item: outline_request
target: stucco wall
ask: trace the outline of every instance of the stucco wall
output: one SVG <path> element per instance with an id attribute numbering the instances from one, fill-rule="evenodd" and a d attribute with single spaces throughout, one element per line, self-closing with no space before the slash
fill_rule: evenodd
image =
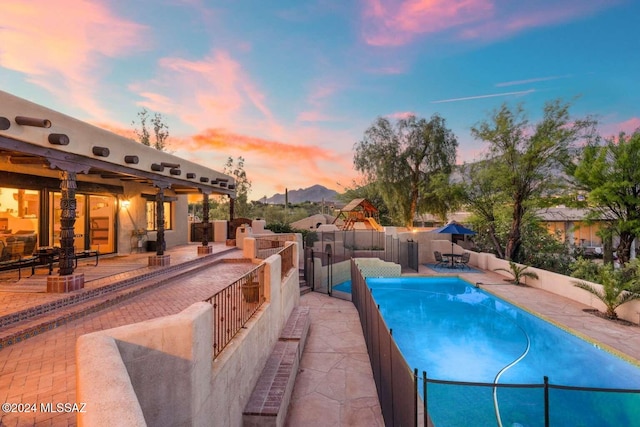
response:
<path id="1" fill-rule="evenodd" d="M 212 309 L 209 303 L 197 303 L 178 314 L 122 327 L 81 336 L 76 346 L 77 401 L 87 402 L 87 412 L 78 416 L 78 425 L 103 426 L 122 425 L 141 426 L 146 424 L 156 426 L 190 425 L 199 426 L 242 426 L 242 409 L 246 404 L 267 359 L 280 334 L 286 320 L 299 301 L 298 273 L 294 267 L 282 281 L 280 255 L 274 255 L 265 260 L 265 291 L 267 300 L 218 357 L 212 362 Z"/>
<path id="2" fill-rule="evenodd" d="M 90 426 L 133 425 L 144 425 L 140 419 L 141 412 L 147 425 L 155 426 L 194 425 L 209 425 L 206 421 L 211 411 L 209 402 L 211 376 L 210 363 L 212 356 L 212 309 L 209 303 L 195 304 L 178 314 L 81 336 L 76 345 L 77 400 L 87 403 L 86 413 L 78 413 L 78 424 Z"/>
<path id="3" fill-rule="evenodd" d="M 598 298 L 589 292 L 575 286 L 575 283 L 578 279 L 541 269 L 530 267 L 526 271 L 536 272 L 538 279 L 527 278 L 523 278 L 522 282 L 531 287 L 541 289 L 551 293 L 565 297 L 600 311 L 605 311 L 606 307 Z M 508 272 L 495 270 L 501 268 L 510 270 L 509 262 L 498 258 L 491 254 L 483 253 L 479 253 L 468 251 L 471 255 L 469 264 L 487 271 L 494 271 L 507 279 L 513 278 Z M 616 311 L 619 317 L 630 322 L 639 323 L 640 303 L 640 299 L 623 304 Z M 600 284 L 588 282 L 597 288 L 601 288 Z M 459 248 L 460 253 L 465 250 Z"/>

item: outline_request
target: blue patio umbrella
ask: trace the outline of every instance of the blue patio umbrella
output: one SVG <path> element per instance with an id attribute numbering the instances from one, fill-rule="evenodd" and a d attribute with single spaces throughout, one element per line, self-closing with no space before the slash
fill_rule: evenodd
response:
<path id="1" fill-rule="evenodd" d="M 455 221 L 451 221 L 444 226 L 430 231 L 433 233 L 445 234 L 449 234 L 454 235 L 454 234 L 467 235 L 475 235 L 476 232 L 460 224 Z M 453 253 L 453 246 L 454 244 L 452 235 L 451 246 L 451 253 Z"/>

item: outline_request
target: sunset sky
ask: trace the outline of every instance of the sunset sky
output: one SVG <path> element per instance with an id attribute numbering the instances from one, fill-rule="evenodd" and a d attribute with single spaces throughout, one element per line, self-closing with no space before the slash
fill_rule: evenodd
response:
<path id="1" fill-rule="evenodd" d="M 409 113 L 428 118 L 437 111 L 459 139 L 458 162 L 476 160 L 485 146 L 470 137 L 470 128 L 503 103 L 522 103 L 534 122 L 539 116 L 544 102 L 558 98 L 573 102 L 572 113 L 577 117 L 592 115 L 598 119 L 603 137 L 640 127 L 640 2 L 629 0 L 288 0 L 272 1 L 218 0 L 3 0 L 0 4 L 0 89 L 118 133 L 131 133 L 136 115 L 143 107 L 162 114 L 170 129 L 169 149 L 180 156 L 221 171 L 228 156 L 245 158 L 245 169 L 252 183 L 251 200 L 319 183 L 342 192 L 357 176 L 352 166 L 353 146 L 378 116 L 399 117 Z"/>

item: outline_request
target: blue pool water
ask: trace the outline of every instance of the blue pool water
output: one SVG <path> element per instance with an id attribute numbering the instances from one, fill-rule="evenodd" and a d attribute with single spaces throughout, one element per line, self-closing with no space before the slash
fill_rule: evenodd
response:
<path id="1" fill-rule="evenodd" d="M 351 281 L 349 280 L 333 286 L 332 289 L 346 293 L 351 293 Z"/>
<path id="2" fill-rule="evenodd" d="M 367 279 L 367 284 L 371 289 L 382 314 L 409 366 L 427 372 L 429 378 L 456 381 L 509 384 L 541 384 L 547 375 L 551 384 L 584 387 L 640 389 L 640 368 L 597 347 L 460 279 L 452 278 L 405 278 Z M 436 426 L 543 426 L 543 388 L 498 388 L 490 387 L 428 384 L 428 411 Z M 640 394 L 594 392 L 550 389 L 551 426 L 640 426 Z"/>

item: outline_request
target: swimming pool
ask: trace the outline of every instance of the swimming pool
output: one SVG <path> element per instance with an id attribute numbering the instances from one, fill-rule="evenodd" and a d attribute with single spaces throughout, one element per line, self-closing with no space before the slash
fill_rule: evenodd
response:
<path id="1" fill-rule="evenodd" d="M 336 290 L 342 292 L 350 294 L 351 292 L 351 280 L 347 280 L 347 281 L 339 283 L 339 284 L 332 286 L 332 290 Z"/>
<path id="2" fill-rule="evenodd" d="M 388 327 L 393 330 L 393 336 L 410 367 L 427 372 L 429 378 L 454 381 L 507 384 L 541 384 L 545 375 L 553 385 L 602 388 L 640 389 L 640 368 L 600 349 L 597 345 L 585 341 L 458 278 L 411 278 L 366 279 Z M 436 426 L 500 425 L 509 426 L 543 426 L 543 390 L 539 388 L 495 388 L 428 383 L 428 411 Z M 551 426 L 640 426 L 640 394 L 550 389 Z"/>

